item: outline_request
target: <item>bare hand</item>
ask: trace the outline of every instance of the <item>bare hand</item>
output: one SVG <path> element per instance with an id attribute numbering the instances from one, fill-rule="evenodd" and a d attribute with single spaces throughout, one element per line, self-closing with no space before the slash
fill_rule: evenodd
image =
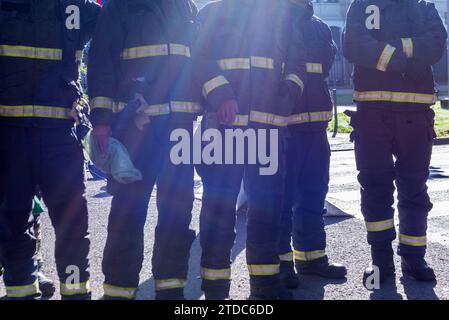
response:
<path id="1" fill-rule="evenodd" d="M 233 123 L 235 121 L 237 113 L 239 112 L 237 101 L 233 100 L 229 100 L 225 102 L 218 108 L 217 113 L 218 119 L 221 125 L 222 124 L 229 125 Z"/>
<path id="2" fill-rule="evenodd" d="M 108 147 L 109 139 L 112 133 L 111 127 L 107 125 L 98 125 L 93 128 L 92 132 L 92 136 L 94 140 L 95 145 L 100 154 L 105 154 L 107 151 Z"/>

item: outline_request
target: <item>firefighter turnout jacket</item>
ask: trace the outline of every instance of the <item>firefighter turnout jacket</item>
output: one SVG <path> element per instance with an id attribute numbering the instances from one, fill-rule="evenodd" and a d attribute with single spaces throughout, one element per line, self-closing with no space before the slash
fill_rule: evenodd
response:
<path id="1" fill-rule="evenodd" d="M 290 124 L 302 129 L 308 130 L 325 129 L 332 118 L 332 113 L 333 103 L 326 80 L 334 61 L 337 48 L 332 38 L 331 31 L 328 25 L 315 15 L 312 4 L 310 2 L 305 6 L 296 4 L 292 4 L 291 11 L 293 22 L 297 24 L 302 32 L 307 55 L 306 72 L 307 70 L 307 84 L 299 104 L 295 105 L 293 113 L 290 119 Z"/>
<path id="2" fill-rule="evenodd" d="M 115 117 L 112 115 L 121 113 L 129 102 L 135 98 L 136 93 L 142 94 L 146 102 L 138 111 L 148 117 L 172 116 L 177 121 L 193 121 L 202 110 L 201 102 L 201 90 L 192 80 L 192 46 L 197 30 L 196 20 L 197 9 L 191 0 L 166 0 L 162 1 L 140 0 L 131 1 L 117 0 L 110 0 L 103 8 L 92 43 L 89 59 L 89 71 L 88 80 L 91 105 L 91 120 L 94 126 L 101 124 L 113 124 Z"/>
<path id="3" fill-rule="evenodd" d="M 247 126 L 250 122 L 279 127 L 286 127 L 294 105 L 298 103 L 306 82 L 305 63 L 306 59 L 302 37 L 298 28 L 291 22 L 288 11 L 289 5 L 287 0 L 276 1 L 272 0 L 227 0 L 212 2 L 200 11 L 199 17 L 201 30 L 195 52 L 202 63 L 196 79 L 203 84 L 203 95 L 208 98 L 207 111 L 214 112 L 219 104 L 208 102 L 223 99 L 231 90 L 238 103 L 239 111 L 233 126 Z"/>
<path id="4" fill-rule="evenodd" d="M 439 61 L 443 54 L 447 34 L 442 21 L 433 3 L 421 0 L 355 0 L 349 8 L 343 43 L 345 57 L 355 65 L 353 78 L 355 86 L 354 101 L 361 107 L 391 108 L 398 111 L 409 110 L 420 110 L 424 107 L 433 105 L 436 100 L 434 79 L 431 66 Z"/>
<path id="5" fill-rule="evenodd" d="M 45 1 L 29 0 L 0 0 L 0 123 L 5 124 L 46 127 L 63 126 L 72 126 L 74 121 L 71 115 L 71 110 L 74 104 L 81 97 L 81 87 L 79 83 L 79 68 L 82 57 L 82 50 L 90 37 L 93 31 L 100 8 L 97 4 L 89 0 L 49 0 Z"/>

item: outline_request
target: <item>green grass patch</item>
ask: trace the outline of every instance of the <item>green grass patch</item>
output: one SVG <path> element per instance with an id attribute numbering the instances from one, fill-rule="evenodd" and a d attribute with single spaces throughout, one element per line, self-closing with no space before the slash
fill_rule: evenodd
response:
<path id="1" fill-rule="evenodd" d="M 449 110 L 442 109 L 439 102 L 432 107 L 436 114 L 435 119 L 435 131 L 438 137 L 449 137 Z M 352 128 L 349 124 L 350 118 L 343 113 L 338 113 L 338 133 L 352 133 Z M 334 119 L 329 124 L 328 131 L 333 132 L 334 128 Z"/>

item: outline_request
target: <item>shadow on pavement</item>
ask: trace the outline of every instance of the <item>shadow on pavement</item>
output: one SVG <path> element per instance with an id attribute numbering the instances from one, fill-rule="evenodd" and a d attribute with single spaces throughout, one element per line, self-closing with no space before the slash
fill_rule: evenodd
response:
<path id="1" fill-rule="evenodd" d="M 386 281 L 385 283 L 381 284 L 381 288 L 377 290 L 374 290 L 370 295 L 370 300 L 403 300 L 403 299 L 402 295 L 398 293 L 398 289 L 396 283 L 396 279 L 397 278 L 393 277 L 392 278 Z"/>
<path id="2" fill-rule="evenodd" d="M 431 166 L 430 169 L 430 173 L 429 180 L 438 179 L 448 179 L 449 177 L 449 176 L 446 171 L 443 170 L 439 167 Z"/>
<path id="3" fill-rule="evenodd" d="M 326 279 L 321 277 L 315 276 L 299 276 L 300 283 L 299 284 L 299 288 L 293 291 L 292 292 L 295 300 L 323 300 L 324 298 L 326 285 L 333 284 L 343 284 L 347 282 L 347 278 L 341 279 Z M 344 297 L 340 297 L 340 299 L 344 299 Z"/>
<path id="4" fill-rule="evenodd" d="M 403 276 L 400 280 L 404 288 L 404 291 L 406 295 L 408 300 L 439 300 L 439 299 L 434 290 L 435 286 L 436 286 L 436 282 L 420 282 L 412 279 L 408 277 Z"/>

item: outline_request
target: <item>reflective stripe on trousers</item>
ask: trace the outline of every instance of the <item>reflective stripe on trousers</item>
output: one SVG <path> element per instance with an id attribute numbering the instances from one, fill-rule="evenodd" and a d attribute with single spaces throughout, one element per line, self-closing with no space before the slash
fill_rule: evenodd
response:
<path id="1" fill-rule="evenodd" d="M 115 286 L 107 284 L 103 284 L 104 294 L 105 296 L 121 298 L 130 299 L 134 299 L 136 294 L 137 288 L 130 288 Z"/>

